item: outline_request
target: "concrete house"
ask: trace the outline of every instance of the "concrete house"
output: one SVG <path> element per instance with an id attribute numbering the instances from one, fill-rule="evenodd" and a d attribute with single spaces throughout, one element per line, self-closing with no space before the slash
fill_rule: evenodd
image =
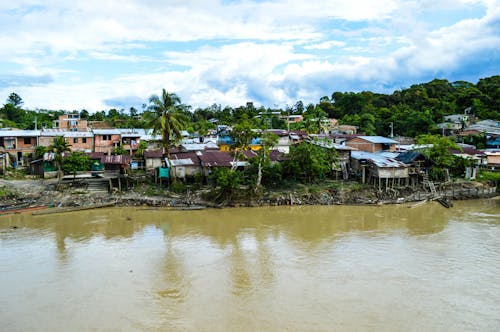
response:
<path id="1" fill-rule="evenodd" d="M 39 144 L 40 130 L 0 130 L 0 153 L 9 153 L 10 157 L 16 164 L 24 166 L 27 160 L 25 158 L 26 156 L 30 156 L 34 155 L 35 149 Z"/>
<path id="2" fill-rule="evenodd" d="M 120 145 L 121 141 L 121 133 L 119 129 L 93 129 L 94 137 L 94 152 L 103 152 L 109 154 L 111 154 L 114 148 Z"/>
<path id="3" fill-rule="evenodd" d="M 358 149 L 358 150 L 373 153 L 381 151 L 387 151 L 392 152 L 396 151 L 396 145 L 399 143 L 396 141 L 385 137 L 379 136 L 357 136 L 347 140 L 345 144 L 348 146 Z"/>

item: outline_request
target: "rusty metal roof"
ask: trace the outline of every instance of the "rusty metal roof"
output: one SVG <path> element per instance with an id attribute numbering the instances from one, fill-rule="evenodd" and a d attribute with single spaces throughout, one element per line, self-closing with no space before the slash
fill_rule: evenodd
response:
<path id="1" fill-rule="evenodd" d="M 144 158 L 162 158 L 163 156 L 163 152 L 160 150 L 145 150 L 143 153 Z"/>
<path id="2" fill-rule="evenodd" d="M 131 162 L 131 156 L 129 155 L 106 155 L 101 158 L 101 163 L 104 164 L 108 164 L 129 165 Z"/>

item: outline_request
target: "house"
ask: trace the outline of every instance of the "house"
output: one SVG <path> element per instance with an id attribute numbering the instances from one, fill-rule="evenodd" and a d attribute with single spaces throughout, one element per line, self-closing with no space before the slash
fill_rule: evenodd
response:
<path id="1" fill-rule="evenodd" d="M 124 148 L 132 156 L 137 150 L 142 137 L 146 136 L 147 132 L 143 129 L 139 129 L 133 128 L 131 129 L 118 129 L 121 133 L 121 140 L 120 144 L 122 148 Z"/>
<path id="2" fill-rule="evenodd" d="M 53 120 L 53 128 L 58 129 L 65 131 L 87 131 L 87 120 L 81 119 L 79 113 L 71 113 L 67 114 L 59 115 L 58 120 Z"/>
<path id="3" fill-rule="evenodd" d="M 490 120 L 483 120 L 476 123 L 466 127 L 461 133 L 461 136 L 474 135 L 472 136 L 484 134 L 486 137 L 486 149 L 500 149 L 500 121 Z"/>
<path id="4" fill-rule="evenodd" d="M 351 151 L 351 166 L 354 173 L 360 176 L 362 183 L 368 183 L 379 187 L 380 190 L 383 185 L 386 189 L 392 186 L 408 185 L 409 173 L 409 169 L 406 164 L 393 158 L 386 157 L 380 154 L 363 151 Z"/>
<path id="5" fill-rule="evenodd" d="M 487 150 L 483 153 L 485 153 L 487 159 L 486 163 L 486 167 L 491 170 L 496 170 L 500 169 L 500 150 Z"/>
<path id="6" fill-rule="evenodd" d="M 239 169 L 245 166 L 249 163 L 241 160 L 235 161 L 234 157 L 229 152 L 223 151 L 205 150 L 207 151 L 199 152 L 198 154 L 201 164 L 203 176 L 209 176 L 212 172 L 214 168 L 231 168 L 236 165 Z M 244 158 L 248 158 L 255 157 L 256 153 L 250 150 L 248 151 L 243 151 Z"/>
<path id="7" fill-rule="evenodd" d="M 444 136 L 445 135 L 449 135 L 457 133 L 459 131 L 469 124 L 469 119 L 468 115 L 464 114 L 454 114 L 452 115 L 445 115 L 443 118 L 443 122 L 438 124 L 437 123 L 437 127 L 441 129 Z"/>
<path id="8" fill-rule="evenodd" d="M 64 132 L 64 137 L 66 142 L 71 145 L 71 151 L 76 151 L 88 153 L 93 151 L 94 143 L 94 136 L 92 132 L 87 131 L 81 132 L 74 131 Z"/>
<path id="9" fill-rule="evenodd" d="M 144 159 L 145 163 L 145 169 L 149 171 L 152 170 L 157 169 L 155 168 L 164 166 L 164 154 L 162 150 L 145 150 L 143 154 Z"/>
<path id="10" fill-rule="evenodd" d="M 120 145 L 121 141 L 121 131 L 118 129 L 93 129 L 94 137 L 94 152 L 103 152 L 111 154 L 114 149 Z"/>
<path id="11" fill-rule="evenodd" d="M 373 153 L 381 151 L 388 151 L 392 152 L 396 151 L 396 147 L 397 141 L 385 137 L 379 136 L 357 136 L 347 140 L 345 144 L 348 146 L 355 148 L 362 151 L 369 152 Z"/>
<path id="12" fill-rule="evenodd" d="M 425 155 L 418 151 L 412 150 L 407 150 L 409 151 L 400 152 L 395 159 L 407 165 L 408 165 L 408 170 L 410 185 L 415 186 L 420 182 L 420 176 L 423 176 L 432 165 L 432 161 L 429 160 Z"/>
<path id="13" fill-rule="evenodd" d="M 217 138 L 217 143 L 219 147 L 220 151 L 231 151 L 234 142 L 232 138 L 229 134 L 229 130 L 228 132 L 227 130 L 220 133 L 219 134 Z M 257 151 L 261 149 L 261 141 L 260 137 L 255 137 L 257 138 L 252 139 L 250 143 L 249 148 L 252 150 Z"/>
<path id="14" fill-rule="evenodd" d="M 0 130 L 0 153 L 9 153 L 13 160 L 17 165 L 28 166 L 27 161 L 29 160 L 25 157 L 34 155 L 35 149 L 39 144 L 40 130 Z"/>
<path id="15" fill-rule="evenodd" d="M 328 139 L 320 140 L 313 140 L 309 139 L 308 142 L 326 149 L 333 150 L 338 154 L 338 162 L 332 165 L 332 170 L 338 174 L 341 174 L 344 180 L 348 179 L 350 161 L 351 157 L 351 152 L 357 149 L 344 145 L 337 144 L 332 141 Z"/>
<path id="16" fill-rule="evenodd" d="M 479 167 L 487 165 L 487 155 L 483 152 L 474 148 L 469 146 L 461 145 L 461 151 L 452 149 L 448 151 L 455 156 L 466 159 L 472 162 L 472 164 L 466 167 L 465 172 L 465 178 L 471 179 L 475 179 L 479 171 Z"/>
<path id="17" fill-rule="evenodd" d="M 131 161 L 131 156 L 126 154 L 122 155 L 105 155 L 101 158 L 101 162 L 104 166 L 104 171 L 106 175 L 111 176 L 115 176 L 121 174 L 125 174 L 130 167 Z"/>
<path id="18" fill-rule="evenodd" d="M 174 178 L 184 179 L 198 174 L 202 174 L 202 168 L 200 159 L 197 152 L 178 152 L 176 153 L 171 153 L 168 161 L 170 165 L 171 169 L 171 177 Z"/>
<path id="19" fill-rule="evenodd" d="M 271 130 L 266 130 L 263 132 L 270 133 L 275 135 L 279 138 L 278 139 L 277 143 L 273 148 L 280 151 L 284 153 L 289 153 L 289 148 L 292 143 L 292 141 L 290 138 L 289 133 L 287 130 L 275 129 L 269 129 Z"/>

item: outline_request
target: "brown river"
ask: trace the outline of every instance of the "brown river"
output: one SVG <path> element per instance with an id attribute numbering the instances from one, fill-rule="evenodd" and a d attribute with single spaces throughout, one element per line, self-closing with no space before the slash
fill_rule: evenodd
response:
<path id="1" fill-rule="evenodd" d="M 37 216 L 26 214 L 0 216 L 0 331 L 424 331 L 500 331 L 500 199 L 457 202 L 450 210 L 432 202 L 412 209 L 405 205 L 389 206 L 314 206 L 214 209 L 190 211 L 144 208 L 116 208 Z"/>

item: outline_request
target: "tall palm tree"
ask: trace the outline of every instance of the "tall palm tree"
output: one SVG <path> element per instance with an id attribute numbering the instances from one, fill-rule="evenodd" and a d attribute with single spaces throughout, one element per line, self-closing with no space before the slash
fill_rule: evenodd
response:
<path id="1" fill-rule="evenodd" d="M 181 138 L 181 131 L 185 126 L 188 118 L 182 112 L 185 108 L 180 99 L 175 93 L 168 93 L 163 88 L 161 97 L 154 95 L 149 100 L 150 104 L 149 108 L 150 112 L 148 113 L 147 122 L 149 127 L 153 128 L 154 133 L 160 133 L 162 137 L 162 144 L 165 149 L 165 154 L 169 157 L 170 150 L 172 143 Z"/>
<path id="2" fill-rule="evenodd" d="M 54 153 L 54 160 L 56 164 L 57 168 L 57 172 L 58 180 L 56 188 L 60 188 L 59 187 L 62 177 L 63 153 L 71 151 L 71 145 L 67 142 L 63 136 L 58 136 L 54 138 L 54 139 L 52 144 L 48 147 L 48 151 Z"/>

